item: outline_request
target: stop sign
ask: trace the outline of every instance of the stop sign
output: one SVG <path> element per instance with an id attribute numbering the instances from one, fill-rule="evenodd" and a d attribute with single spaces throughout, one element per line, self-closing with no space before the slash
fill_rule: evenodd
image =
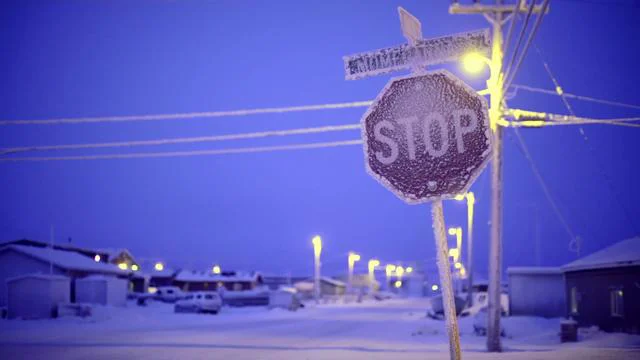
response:
<path id="1" fill-rule="evenodd" d="M 367 171 L 382 184 L 406 202 L 413 204 L 453 197 L 466 191 L 488 162 L 492 149 L 492 141 L 486 100 L 470 87 L 447 71 L 436 71 L 423 74 L 391 79 L 361 119 Z"/>

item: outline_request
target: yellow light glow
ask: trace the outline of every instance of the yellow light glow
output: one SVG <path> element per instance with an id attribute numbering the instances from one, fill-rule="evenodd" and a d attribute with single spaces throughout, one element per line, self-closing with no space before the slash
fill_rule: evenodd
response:
<path id="1" fill-rule="evenodd" d="M 153 287 L 149 286 L 148 289 L 148 293 L 149 293 L 153 294 L 157 292 L 157 288 L 155 287 Z"/>
<path id="2" fill-rule="evenodd" d="M 402 266 L 397 266 L 396 269 L 396 274 L 399 278 L 400 277 L 404 274 L 405 270 Z"/>
<path id="3" fill-rule="evenodd" d="M 407 267 L 406 270 L 407 273 L 411 273 L 413 272 L 413 268 L 411 267 Z"/>
<path id="4" fill-rule="evenodd" d="M 164 267 L 163 263 L 159 262 L 157 262 L 154 267 L 156 271 L 161 271 L 165 268 Z"/>
<path id="5" fill-rule="evenodd" d="M 361 260 L 361 256 L 359 254 L 352 252 L 350 252 L 348 256 L 348 263 L 350 267 L 353 267 L 354 263 Z"/>
<path id="6" fill-rule="evenodd" d="M 96 262 L 100 262 L 101 258 L 101 256 L 97 254 L 94 256 L 94 261 Z"/>
<path id="7" fill-rule="evenodd" d="M 396 281 L 395 282 L 394 284 L 395 288 L 400 288 L 402 285 L 402 281 L 398 281 L 400 280 Z"/>
<path id="8" fill-rule="evenodd" d="M 214 265 L 212 269 L 212 272 L 215 274 L 220 274 L 221 272 L 221 267 L 218 265 Z"/>
<path id="9" fill-rule="evenodd" d="M 460 274 L 463 278 L 466 277 L 466 270 L 463 266 L 460 270 Z"/>
<path id="10" fill-rule="evenodd" d="M 322 248 L 322 241 L 320 236 L 318 235 L 317 235 L 313 237 L 312 242 L 314 249 L 314 254 L 317 259 L 320 256 Z"/>
<path id="11" fill-rule="evenodd" d="M 433 291 L 437 291 L 438 289 L 438 285 L 434 284 L 434 286 L 433 284 L 431 288 L 432 290 Z"/>
<path id="12" fill-rule="evenodd" d="M 456 195 L 454 199 L 458 201 L 461 201 L 465 199 L 465 195 L 463 194 L 459 194 L 461 195 Z"/>
<path id="13" fill-rule="evenodd" d="M 453 249 L 449 249 L 449 256 L 455 258 L 457 258 L 459 255 L 459 250 L 456 248 L 451 248 Z"/>
<path id="14" fill-rule="evenodd" d="M 138 265 L 134 264 L 131 266 L 131 269 L 134 271 L 138 271 L 139 269 Z"/>
<path id="15" fill-rule="evenodd" d="M 372 259 L 368 261 L 368 266 L 369 274 L 372 275 L 376 267 L 380 265 L 380 261 L 376 259 Z"/>
<path id="16" fill-rule="evenodd" d="M 390 277 L 393 272 L 394 271 L 395 271 L 396 266 L 392 264 L 387 264 L 385 268 L 386 276 L 389 277 Z"/>
<path id="17" fill-rule="evenodd" d="M 448 230 L 448 234 L 451 235 L 456 235 L 456 229 L 454 228 L 449 228 Z"/>
<path id="18" fill-rule="evenodd" d="M 484 68 L 486 60 L 481 54 L 474 52 L 465 55 L 462 59 L 462 63 L 465 70 L 466 71 L 473 74 L 478 73 Z"/>
<path id="19" fill-rule="evenodd" d="M 117 265 L 119 266 L 118 267 L 122 270 L 127 270 L 128 266 L 126 263 L 121 263 Z"/>
<path id="20" fill-rule="evenodd" d="M 454 265 L 454 266 L 456 269 L 460 269 L 462 268 L 462 264 L 460 262 L 456 262 Z"/>

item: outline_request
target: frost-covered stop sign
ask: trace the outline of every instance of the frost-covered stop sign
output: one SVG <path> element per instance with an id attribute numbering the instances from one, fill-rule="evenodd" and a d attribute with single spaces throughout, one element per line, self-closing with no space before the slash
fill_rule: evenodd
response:
<path id="1" fill-rule="evenodd" d="M 391 79 L 362 118 L 362 128 L 367 171 L 382 184 L 408 203 L 414 204 L 447 198 L 466 192 L 488 161 L 492 148 L 492 140 L 486 101 L 467 85 L 447 71 L 437 71 Z"/>

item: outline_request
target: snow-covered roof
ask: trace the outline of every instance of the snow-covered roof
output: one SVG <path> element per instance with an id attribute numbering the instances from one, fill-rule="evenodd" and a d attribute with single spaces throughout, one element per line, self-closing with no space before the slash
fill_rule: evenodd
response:
<path id="1" fill-rule="evenodd" d="M 99 248 L 101 249 L 97 249 L 97 251 L 108 255 L 109 259 L 109 261 L 112 261 L 119 256 L 124 253 L 129 257 L 132 259 L 134 259 L 133 255 L 126 249 L 124 248 Z"/>
<path id="2" fill-rule="evenodd" d="M 5 281 L 10 282 L 15 281 L 27 278 L 33 278 L 45 280 L 59 281 L 64 280 L 69 280 L 69 278 L 65 276 L 60 275 L 46 274 L 39 273 L 35 273 L 33 274 L 27 274 L 9 278 Z"/>
<path id="3" fill-rule="evenodd" d="M 176 274 L 175 279 L 176 281 L 193 282 L 247 282 L 256 281 L 259 275 L 257 272 L 249 273 L 237 272 L 232 275 L 214 274 L 208 271 L 202 271 L 182 270 Z"/>
<path id="4" fill-rule="evenodd" d="M 558 275 L 562 274 L 562 270 L 558 267 L 510 267 L 506 269 L 508 274 L 523 274 L 540 275 Z"/>
<path id="5" fill-rule="evenodd" d="M 10 245 L 0 249 L 0 251 L 13 250 L 26 255 L 57 266 L 64 269 L 71 270 L 102 273 L 126 274 L 129 272 L 121 269 L 114 265 L 101 262 L 97 262 L 90 258 L 75 252 L 29 246 L 19 245 Z"/>
<path id="6" fill-rule="evenodd" d="M 587 256 L 562 266 L 563 272 L 594 269 L 611 268 L 629 266 L 640 265 L 640 237 L 636 237 L 630 239 L 624 240 Z"/>
<path id="7" fill-rule="evenodd" d="M 321 281 L 322 281 L 326 282 L 335 286 L 345 287 L 347 285 L 343 282 L 332 278 L 326 277 L 321 277 Z"/>

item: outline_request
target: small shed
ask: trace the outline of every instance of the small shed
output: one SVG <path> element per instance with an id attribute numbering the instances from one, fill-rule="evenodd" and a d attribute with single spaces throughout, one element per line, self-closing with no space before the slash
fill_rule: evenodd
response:
<path id="1" fill-rule="evenodd" d="M 300 299 L 297 294 L 297 290 L 295 288 L 287 287 L 280 287 L 279 289 L 271 291 L 269 297 L 269 308 L 282 308 L 287 309 L 291 311 L 295 311 L 299 308 L 301 304 Z"/>
<path id="2" fill-rule="evenodd" d="M 70 300 L 70 279 L 64 276 L 56 275 L 32 274 L 29 274 L 7 279 L 8 318 L 12 319 L 14 318 L 31 319 L 39 319 L 57 317 L 57 308 L 60 303 L 68 303 Z"/>
<path id="3" fill-rule="evenodd" d="M 103 305 L 122 306 L 126 306 L 127 290 L 128 283 L 126 279 L 121 279 L 111 276 L 93 275 L 80 279 L 76 279 L 76 302 L 81 303 L 98 304 Z"/>
<path id="4" fill-rule="evenodd" d="M 511 267 L 507 269 L 508 278 L 509 304 L 509 313 L 512 315 L 522 315 L 537 316 L 549 318 L 554 317 L 562 317 L 565 313 L 566 305 L 563 274 L 560 268 L 556 267 Z"/>

